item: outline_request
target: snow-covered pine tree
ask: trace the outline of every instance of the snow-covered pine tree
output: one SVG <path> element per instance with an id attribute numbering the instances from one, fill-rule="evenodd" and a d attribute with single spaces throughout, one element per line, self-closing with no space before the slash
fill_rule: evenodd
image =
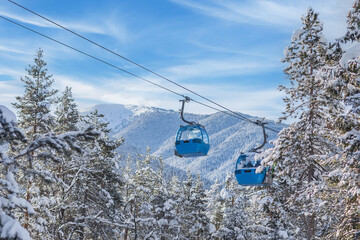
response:
<path id="1" fill-rule="evenodd" d="M 24 129 L 25 134 L 29 140 L 35 140 L 41 137 L 41 134 L 49 133 L 54 126 L 54 119 L 50 113 L 51 104 L 55 102 L 55 95 L 57 90 L 52 89 L 53 80 L 47 69 L 43 54 L 43 50 L 39 49 L 34 60 L 34 64 L 29 66 L 26 70 L 28 75 L 20 79 L 24 84 L 24 95 L 16 97 L 17 102 L 12 105 L 18 110 L 19 122 L 19 126 Z M 33 206 L 37 212 L 35 220 L 31 223 L 29 222 L 28 213 L 23 220 L 25 228 L 29 229 L 34 237 L 36 232 L 40 233 L 47 231 L 46 226 L 47 219 L 50 218 L 48 210 L 49 205 L 52 201 L 52 193 L 50 185 L 56 181 L 52 174 L 51 168 L 55 165 L 50 162 L 59 160 L 55 157 L 49 161 L 46 154 L 40 154 L 40 151 L 52 151 L 49 149 L 40 148 L 30 154 L 40 157 L 31 157 L 31 161 L 25 158 L 19 159 L 19 164 L 27 170 L 19 173 L 21 185 L 26 186 L 26 198 Z M 34 175 L 42 176 L 40 178 Z"/>
<path id="2" fill-rule="evenodd" d="M 155 239 L 165 240 L 168 239 L 175 239 L 177 235 L 179 222 L 176 213 L 176 204 L 177 196 L 172 194 L 169 190 L 169 183 L 165 180 L 163 172 L 164 166 L 163 162 L 161 158 L 159 158 L 160 163 L 160 167 L 158 171 L 157 170 L 157 175 L 160 179 L 161 183 L 160 185 L 155 185 L 155 187 L 160 189 L 153 189 L 156 194 L 152 199 L 151 203 L 153 207 L 154 214 L 155 220 L 154 231 L 154 235 Z"/>
<path id="3" fill-rule="evenodd" d="M 245 196 L 243 191 L 244 187 L 239 186 L 235 179 L 233 174 L 228 174 L 225 181 L 225 185 L 221 191 L 220 196 L 222 200 L 223 210 L 223 219 L 219 228 L 212 234 L 212 238 L 217 239 L 233 239 L 242 240 L 251 239 L 249 233 L 248 228 L 253 225 L 253 221 L 248 214 L 247 209 L 249 205 L 249 199 Z"/>
<path id="4" fill-rule="evenodd" d="M 20 79 L 24 84 L 25 90 L 24 95 L 16 97 L 17 103 L 13 103 L 13 106 L 18 110 L 19 122 L 19 127 L 25 129 L 25 133 L 29 139 L 36 139 L 37 135 L 49 132 L 54 124 L 53 118 L 50 114 L 50 106 L 55 100 L 54 96 L 57 92 L 57 90 L 52 89 L 53 80 L 51 75 L 48 74 L 45 61 L 43 58 L 43 50 L 39 49 L 34 60 L 34 65 L 29 65 L 29 69 L 26 69 L 28 75 Z"/>
<path id="5" fill-rule="evenodd" d="M 220 194 L 222 186 L 223 185 L 219 183 L 217 179 L 216 179 L 215 183 L 212 185 L 208 191 L 206 191 L 206 199 L 207 201 L 206 214 L 209 219 L 211 224 L 210 229 L 210 233 L 214 233 L 219 230 L 220 227 L 223 221 L 224 202 Z"/>
<path id="6" fill-rule="evenodd" d="M 289 224 L 287 235 L 291 238 L 303 238 L 312 239 L 315 235 L 319 236 L 319 221 L 322 208 L 326 208 L 326 204 L 320 204 L 321 200 L 317 194 L 327 188 L 321 175 L 325 169 L 319 164 L 322 157 L 332 151 L 332 145 L 327 139 L 328 133 L 324 125 L 326 116 L 324 111 L 325 101 L 321 94 L 322 86 L 316 75 L 321 67 L 325 65 L 327 48 L 325 39 L 322 33 L 322 24 L 318 18 L 318 14 L 310 8 L 302 19 L 303 27 L 293 33 L 291 45 L 285 49 L 283 62 L 288 64 L 284 71 L 291 83 L 291 87 L 279 86 L 280 90 L 288 94 L 284 99 L 287 107 L 281 120 L 290 117 L 297 118 L 298 122 L 293 123 L 279 133 L 279 139 L 275 142 L 275 146 L 269 153 L 264 162 L 271 167 L 275 161 L 277 168 L 277 180 L 279 187 L 276 194 L 287 200 L 288 209 L 280 214 L 285 214 Z M 300 230 L 290 228 L 290 226 L 299 226 Z"/>
<path id="7" fill-rule="evenodd" d="M 195 208 L 193 214 L 194 220 L 194 224 L 191 231 L 195 232 L 195 239 L 207 239 L 211 236 L 210 233 L 210 221 L 209 219 L 206 215 L 206 207 L 207 205 L 206 196 L 203 183 L 201 179 L 200 174 L 197 174 L 197 177 L 195 181 L 195 185 L 194 188 L 192 192 L 192 201 Z"/>
<path id="8" fill-rule="evenodd" d="M 340 149 L 336 154 L 331 154 L 323 161 L 331 170 L 327 175 L 328 183 L 331 188 L 331 192 L 326 192 L 324 198 L 331 203 L 330 212 L 333 214 L 325 219 L 330 225 L 327 233 L 329 238 L 338 239 L 353 239 L 355 234 L 359 234 L 360 227 L 358 206 L 360 206 L 360 198 L 359 194 L 360 188 L 358 184 L 359 180 L 360 156 L 359 152 L 360 148 L 360 143 L 359 139 L 360 133 L 360 110 L 359 112 L 360 100 L 358 96 L 360 92 L 359 74 L 360 72 L 360 56 L 348 61 L 346 70 L 339 65 L 324 67 L 322 74 L 318 76 L 326 83 L 327 92 L 331 98 L 338 100 L 336 108 L 330 109 L 331 113 L 337 113 L 331 115 L 332 117 L 328 124 L 334 130 L 334 136 L 332 139 Z"/>
<path id="9" fill-rule="evenodd" d="M 2 207 L 1 221 L 0 238 L 7 239 L 31 239 L 28 230 L 34 230 L 30 232 L 36 238 L 41 239 L 45 239 L 49 238 L 48 232 L 41 232 L 34 228 L 30 228 L 27 224 L 28 229 L 19 225 L 19 221 L 24 222 L 24 216 L 27 216 L 25 223 L 30 223 L 36 226 L 35 221 L 39 219 L 33 214 L 37 214 L 31 204 L 25 199 L 18 195 L 23 192 L 17 182 L 19 172 L 31 171 L 33 174 L 33 182 L 38 178 L 43 178 L 49 181 L 53 181 L 53 176 L 44 174 L 43 172 L 32 169 L 28 169 L 18 161 L 24 158 L 31 163 L 36 158 L 44 161 L 48 161 L 52 159 L 56 159 L 55 151 L 59 154 L 70 154 L 74 151 L 82 152 L 81 147 L 77 145 L 78 138 L 86 141 L 90 141 L 99 136 L 99 132 L 95 131 L 90 128 L 84 131 L 70 132 L 58 135 L 50 133 L 39 136 L 34 140 L 25 142 L 25 136 L 15 127 L 13 123 L 6 120 L 3 114 L 0 114 L 0 120 L 1 124 L 0 133 L 0 139 L 1 145 L 8 143 L 10 145 L 9 154 L 4 153 L 3 146 L 0 147 L 1 169 L 1 179 L 0 183 L 5 187 L 2 188 L 1 209 Z M 26 209 L 25 215 L 20 209 Z M 33 215 L 35 219 L 31 219 L 29 215 Z M 16 152 L 13 148 L 17 145 Z M 24 142 L 20 145 L 19 142 Z"/>
<path id="10" fill-rule="evenodd" d="M 87 142 L 80 142 L 79 144 L 85 151 L 78 155 L 73 155 L 68 165 L 64 177 L 65 195 L 60 207 L 61 211 L 61 224 L 56 231 L 58 239 L 114 239 L 118 238 L 123 227 L 122 200 L 121 188 L 123 181 L 117 168 L 117 156 L 114 150 L 122 144 L 123 139 L 115 140 L 110 140 L 107 134 L 110 130 L 107 127 L 108 123 L 102 121 L 102 115 L 95 111 L 84 117 L 85 125 L 89 126 L 100 132 L 100 136 L 93 141 Z"/>
<path id="11" fill-rule="evenodd" d="M 161 209 L 156 209 L 163 204 L 162 203 L 161 199 L 166 200 L 162 198 L 167 194 L 159 192 L 164 190 L 162 186 L 163 182 L 163 166 L 161 158 L 150 155 L 150 148 L 144 156 L 140 155 L 136 162 L 136 168 L 135 173 L 127 177 L 126 189 L 127 191 L 126 200 L 127 198 L 125 213 L 126 218 L 125 222 L 128 226 L 126 232 L 126 238 L 134 239 L 138 238 L 145 239 L 160 238 L 162 233 L 162 228 L 166 225 L 165 221 L 160 221 L 165 224 L 163 225 L 156 221 L 161 220 L 162 216 Z"/>
<path id="12" fill-rule="evenodd" d="M 127 240 L 132 237 L 131 236 L 133 227 L 133 219 L 132 213 L 134 204 L 133 203 L 133 196 L 134 188 L 135 188 L 133 180 L 134 180 L 133 175 L 132 165 L 133 161 L 131 157 L 129 156 L 128 156 L 125 167 L 122 170 L 122 175 L 124 179 L 124 183 L 122 187 L 123 197 L 124 206 L 123 210 L 124 216 L 124 224 L 125 226 L 121 235 L 122 239 Z"/>
<path id="13" fill-rule="evenodd" d="M 173 239 L 185 239 L 185 236 L 182 235 L 181 226 L 182 218 L 181 220 L 182 213 L 182 209 L 181 207 L 183 202 L 185 201 L 182 189 L 182 183 L 181 183 L 176 175 L 174 175 L 171 180 L 169 188 L 169 192 L 175 202 L 175 219 L 174 223 L 176 224 L 174 227 L 175 234 L 175 238 Z"/>
<path id="14" fill-rule="evenodd" d="M 74 179 L 76 182 L 74 167 L 78 165 L 76 163 L 79 159 L 79 153 L 71 153 L 73 154 L 61 155 L 59 157 L 60 161 L 53 170 L 55 173 L 57 180 L 56 186 L 53 186 L 54 198 L 51 209 L 51 217 L 48 222 L 48 225 L 53 239 L 63 239 L 67 235 L 63 228 L 64 224 L 70 219 L 73 219 L 67 215 L 71 214 L 68 207 L 70 189 Z M 79 122 L 79 114 L 75 100 L 72 96 L 71 89 L 72 88 L 66 87 L 62 95 L 58 100 L 58 106 L 56 107 L 55 116 L 56 124 L 54 132 L 62 134 L 68 131 L 77 131 L 78 129 L 77 125 Z"/>
<path id="15" fill-rule="evenodd" d="M 76 105 L 75 100 L 72 95 L 72 92 L 70 87 L 66 87 L 62 95 L 58 100 L 59 105 L 57 107 L 55 112 L 56 122 L 55 132 L 61 132 L 61 133 L 69 131 L 75 131 L 79 128 L 75 125 L 77 125 L 79 121 L 80 115 Z"/>
<path id="16" fill-rule="evenodd" d="M 17 182 L 16 174 L 19 166 L 18 165 L 13 154 L 7 154 L 6 149 L 10 147 L 10 145 L 18 144 L 18 142 L 26 142 L 26 137 L 16 126 L 16 119 L 14 114 L 4 106 L 0 105 L 0 158 L 1 162 L 0 169 L 1 170 L 0 175 L 1 194 L 0 201 L 0 239 L 19 239 L 23 240 L 30 239 L 30 235 L 26 229 L 22 227 L 20 223 L 16 218 L 14 213 L 14 209 L 18 208 L 18 212 L 23 210 L 21 209 L 27 209 L 28 213 L 34 214 L 34 210 L 30 203 L 20 196 L 20 188 Z"/>
<path id="17" fill-rule="evenodd" d="M 189 171 L 188 171 L 187 175 L 188 177 L 186 181 L 182 182 L 182 186 L 180 194 L 182 202 L 179 203 L 177 211 L 179 215 L 180 228 L 181 226 L 180 233 L 181 239 L 206 239 L 210 237 L 210 222 L 206 215 L 206 199 L 205 190 L 203 189 L 203 185 L 199 176 L 194 180 Z"/>
<path id="18" fill-rule="evenodd" d="M 326 195 L 327 198 L 332 200 L 332 207 L 335 217 L 326 220 L 332 222 L 336 219 L 337 223 L 330 225 L 327 237 L 333 239 L 345 239 L 347 240 L 360 238 L 360 214 L 359 210 L 360 202 L 360 188 L 359 184 L 360 174 L 360 90 L 360 36 L 360 1 L 356 0 L 348 15 L 347 24 L 348 22 L 347 32 L 341 40 L 344 42 L 350 42 L 357 43 L 345 52 L 340 60 L 338 59 L 337 64 L 327 66 L 323 68 L 319 77 L 325 84 L 325 90 L 331 99 L 335 99 L 336 103 L 328 109 L 332 117 L 328 123 L 334 131 L 334 139 L 340 150 L 336 155 L 330 156 L 324 161 L 332 170 L 328 175 L 328 181 L 333 190 Z"/>
<path id="19" fill-rule="evenodd" d="M 342 42 L 349 42 L 360 41 L 360 14 L 359 16 L 360 8 L 360 2 L 359 0 L 355 0 L 352 8 L 348 13 L 347 20 L 347 31 L 345 35 L 342 40 L 344 41 Z"/>
<path id="20" fill-rule="evenodd" d="M 360 54 L 357 57 L 347 62 L 349 65 L 344 76 L 347 80 L 346 89 L 344 89 L 344 99 L 347 109 L 343 115 L 342 124 L 338 125 L 337 131 L 341 134 L 339 140 L 343 150 L 339 159 L 342 162 L 337 170 L 342 170 L 340 181 L 338 184 L 345 196 L 344 202 L 345 208 L 341 216 L 341 222 L 337 229 L 336 236 L 340 239 L 345 239 L 360 238 L 360 187 L 359 183 L 360 175 Z"/>

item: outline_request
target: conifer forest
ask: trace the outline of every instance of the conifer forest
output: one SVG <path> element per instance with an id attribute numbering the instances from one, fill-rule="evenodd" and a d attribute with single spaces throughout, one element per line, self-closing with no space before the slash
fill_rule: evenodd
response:
<path id="1" fill-rule="evenodd" d="M 26 240 L 31 239 L 82 240 L 87 239 L 160 240 L 183 239 L 203 240 L 207 239 L 252 240 L 310 240 L 327 239 L 350 240 L 360 239 L 360 0 L 356 0 L 347 17 L 346 34 L 333 42 L 327 42 L 323 32 L 322 16 L 310 7 L 300 20 L 301 28 L 295 29 L 289 45 L 285 49 L 282 61 L 286 66 L 283 71 L 288 83 L 277 88 L 284 94 L 285 107 L 279 121 L 292 119 L 290 124 L 285 125 L 268 148 L 257 153 L 254 158 L 262 161 L 256 172 L 270 169 L 271 181 L 264 186 L 243 186 L 238 184 L 233 171 L 224 176 L 225 181 L 215 181 L 206 187 L 201 176 L 187 172 L 186 177 L 180 179 L 176 174 L 165 177 L 166 171 L 163 158 L 148 151 L 118 154 L 127 138 L 110 136 L 109 122 L 104 119 L 104 115 L 95 110 L 87 113 L 80 113 L 70 85 L 61 91 L 54 88 L 56 77 L 48 71 L 45 51 L 40 48 L 36 51 L 34 61 L 25 66 L 25 75 L 19 79 L 23 85 L 23 94 L 13 100 L 12 109 L 17 109 L 15 113 L 9 110 L 10 106 L 0 106 L 0 239 Z"/>

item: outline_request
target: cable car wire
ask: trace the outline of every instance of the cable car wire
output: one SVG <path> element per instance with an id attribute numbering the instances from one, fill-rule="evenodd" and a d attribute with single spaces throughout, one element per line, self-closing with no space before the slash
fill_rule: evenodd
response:
<path id="1" fill-rule="evenodd" d="M 197 93 L 173 81 L 139 64 L 103 46 L 67 28 L 58 23 L 35 12 L 11 0 L 8 0 L 8 1 L 41 18 L 65 30 L 89 42 L 113 54 L 137 66 L 171 83 L 192 93 L 216 105 L 229 111 L 238 116 L 243 120 L 251 122 L 256 124 L 257 123 L 227 108 L 222 106 L 211 100 L 205 97 L 204 97 Z M 193 99 L 190 100 L 194 101 Z M 219 111 L 218 109 L 215 110 Z"/>
<path id="2" fill-rule="evenodd" d="M 174 91 L 168 88 L 164 87 L 159 84 L 153 82 L 135 74 L 131 72 L 121 68 L 115 65 L 87 53 L 83 51 L 73 47 L 60 41 L 50 37 L 37 31 L 25 26 L 5 17 L 0 15 L 0 19 L 1 18 L 7 21 L 32 32 L 37 34 L 48 39 L 64 46 L 84 55 L 110 66 L 126 73 L 130 75 L 138 78 L 158 87 L 175 94 L 183 98 L 187 98 L 188 97 L 184 95 Z M 222 113 L 227 114 L 229 115 L 241 119 L 237 116 L 229 113 L 230 112 L 223 111 L 212 106 L 203 103 L 193 99 L 190 100 L 194 101 L 194 102 Z"/>
<path id="3" fill-rule="evenodd" d="M 240 119 L 247 121 L 256 125 L 261 126 L 258 121 L 254 121 L 219 104 L 210 99 L 199 94 L 189 89 L 156 72 L 121 55 L 104 46 L 93 41 L 67 28 L 58 23 L 35 12 L 11 0 L 7 0 L 21 8 L 59 27 L 85 40 L 111 53 L 135 65 L 140 68 L 149 72 L 185 90 L 190 92 L 199 97 L 207 101 L 211 102 L 211 103 L 232 113 L 231 116 L 236 115 Z M 220 112 L 226 112 L 220 110 L 198 102 L 193 99 L 191 100 L 204 106 L 206 106 L 216 110 Z M 266 126 L 265 128 L 274 132 L 279 132 L 279 131 Z M 125 69 L 119 69 L 125 72 L 127 72 Z M 129 74 L 134 76 L 135 74 L 128 72 Z M 179 94 L 167 89 L 167 90 L 179 95 Z M 142 79 L 148 82 L 148 80 Z M 158 85 L 153 83 L 151 84 Z M 165 88 L 160 86 L 158 87 Z M 87 55 L 89 54 L 84 54 Z"/>

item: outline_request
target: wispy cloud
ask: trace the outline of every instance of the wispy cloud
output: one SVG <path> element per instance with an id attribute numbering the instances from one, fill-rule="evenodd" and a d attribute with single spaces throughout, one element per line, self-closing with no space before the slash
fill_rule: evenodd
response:
<path id="1" fill-rule="evenodd" d="M 52 16 L 48 16 L 45 14 L 39 13 L 42 15 L 65 27 L 70 29 L 81 33 L 100 34 L 106 35 L 122 40 L 127 37 L 128 33 L 123 23 L 118 23 L 120 22 L 113 18 L 117 15 L 108 13 L 106 18 L 100 17 L 96 18 L 95 22 L 93 16 L 89 16 L 88 18 L 76 19 L 63 19 L 59 20 Z M 59 29 L 59 27 L 37 16 L 31 15 L 30 13 L 24 12 L 21 14 L 18 12 L 11 11 L 10 9 L 5 9 L 7 10 L 0 9 L 0 15 L 17 21 L 21 23 L 28 24 L 38 27 L 57 29 Z M 103 13 L 98 13 L 96 14 L 100 15 Z"/>
<path id="2" fill-rule="evenodd" d="M 274 69 L 279 68 L 280 62 L 276 59 L 272 61 L 267 59 L 254 59 L 252 60 L 248 58 L 225 58 L 221 59 L 202 59 L 192 60 L 187 64 L 180 65 L 167 68 L 164 72 L 167 72 L 172 78 L 177 79 L 183 79 L 200 77 L 212 76 L 210 77 L 219 76 L 232 76 L 245 74 L 258 73 L 268 71 Z"/>
<path id="3" fill-rule="evenodd" d="M 169 0 L 171 1 L 190 8 L 207 15 L 225 20 L 239 23 L 260 24 L 270 24 L 289 25 L 298 19 L 297 17 L 300 10 L 293 6 L 282 4 L 272 1 L 261 0 L 243 1 L 202 1 L 202 2 L 190 0 Z"/>
<path id="4" fill-rule="evenodd" d="M 79 79 L 74 79 L 72 76 L 57 76 L 57 81 L 55 87 L 61 90 L 68 86 L 72 86 L 72 91 L 81 109 L 85 109 L 95 104 L 102 103 L 115 103 L 148 106 L 177 110 L 180 106 L 176 96 L 161 89 L 144 82 L 132 79 L 126 79 L 122 78 L 116 79 L 104 79 L 100 80 L 105 84 L 100 85 L 89 82 L 84 82 Z M 186 86 L 203 95 L 208 97 L 233 110 L 257 116 L 265 116 L 270 119 L 277 120 L 283 108 L 282 97 L 284 95 L 275 89 L 259 89 L 245 87 L 235 87 L 231 85 L 213 86 L 209 85 L 205 86 L 200 84 L 190 84 Z M 204 113 L 215 112 L 211 109 L 205 108 L 201 105 L 193 103 L 188 106 L 187 111 L 197 113 Z M 200 103 L 205 101 L 194 96 Z M 157 81 L 153 78 L 152 81 Z"/>
<path id="5" fill-rule="evenodd" d="M 328 0 L 325 5 L 324 0 L 304 0 L 298 1 L 276 0 L 246 0 L 242 1 L 230 0 L 217 1 L 213 0 L 200 1 L 188 0 L 170 0 L 170 1 L 189 8 L 202 14 L 228 21 L 238 23 L 244 23 L 254 25 L 270 25 L 293 27 L 301 23 L 300 17 L 305 14 L 308 7 L 312 7 L 316 12 L 320 12 L 320 19 L 325 22 L 325 30 L 331 39 L 340 36 L 344 31 L 346 14 L 354 0 Z"/>
<path id="6" fill-rule="evenodd" d="M 14 20 L 18 21 L 22 23 L 30 24 L 35 26 L 42 27 L 52 28 L 53 26 L 52 24 L 47 22 L 44 20 L 34 16 L 35 17 L 25 16 L 21 16 L 18 14 L 2 11 L 0 9 L 0 15 L 1 15 L 5 17 L 10 18 Z"/>
<path id="7" fill-rule="evenodd" d="M 5 45 L 0 45 L 0 51 L 13 53 L 20 54 L 26 54 L 28 53 L 18 48 Z"/>
<path id="8" fill-rule="evenodd" d="M 95 104 L 104 103 L 115 103 L 157 107 L 176 110 L 180 108 L 178 97 L 164 90 L 150 84 L 137 79 L 129 78 L 125 78 L 120 75 L 114 75 L 113 77 L 94 80 L 88 77 L 83 79 L 68 75 L 63 75 L 55 73 L 56 79 L 54 87 L 62 91 L 68 86 L 72 87 L 72 91 L 81 110 L 85 109 Z M 199 83 L 192 83 L 185 86 L 233 110 L 257 116 L 265 116 L 270 119 L 276 120 L 283 109 L 282 94 L 275 89 L 258 89 L 245 86 L 236 86 L 228 84 L 214 85 L 203 85 Z M 16 70 L 4 69 L 0 69 L 0 72 L 13 76 L 16 80 L 0 82 L 0 102 L 12 109 L 11 103 L 15 102 L 15 96 L 19 96 L 23 94 L 22 82 L 18 79 L 19 74 Z M 208 113 L 214 111 L 197 104 L 191 103 L 186 111 L 197 113 Z M 148 80 L 165 85 L 163 81 L 146 76 Z M 195 96 L 190 96 L 202 102 L 204 101 Z M 187 95 L 183 90 L 176 90 L 181 93 Z M 171 86 L 170 88 L 175 89 Z"/>
<path id="9" fill-rule="evenodd" d="M 60 90 L 65 88 L 65 86 L 71 86 L 75 97 L 80 100 L 84 100 L 88 104 L 83 104 L 81 108 L 89 107 L 89 104 L 100 103 L 113 103 L 130 104 L 148 106 L 161 106 L 161 102 L 165 102 L 169 95 L 167 92 L 150 84 L 137 79 L 123 77 L 115 74 L 113 77 L 109 78 L 95 79 L 87 78 L 85 83 L 83 79 L 72 77 L 74 76 L 62 75 L 56 74 L 56 78 L 55 87 Z M 149 78 L 146 79 L 156 82 L 157 80 Z M 99 81 L 103 83 L 99 86 Z M 162 106 L 164 107 L 170 107 L 169 106 Z"/>

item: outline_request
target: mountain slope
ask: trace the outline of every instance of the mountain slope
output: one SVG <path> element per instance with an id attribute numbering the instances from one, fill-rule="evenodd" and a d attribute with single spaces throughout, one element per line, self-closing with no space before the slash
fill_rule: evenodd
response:
<path id="1" fill-rule="evenodd" d="M 113 137 L 124 137 L 126 142 L 119 148 L 119 152 L 124 155 L 142 153 L 146 152 L 147 147 L 150 147 L 152 154 L 162 156 L 166 165 L 170 167 L 183 170 L 181 174 L 188 170 L 194 174 L 200 173 L 201 176 L 211 181 L 219 180 L 223 181 L 228 172 L 233 172 L 236 160 L 240 152 L 244 152 L 249 150 L 262 142 L 263 137 L 261 128 L 253 124 L 238 119 L 223 113 L 218 113 L 207 115 L 185 114 L 185 118 L 199 123 L 205 126 L 210 138 L 210 150 L 207 156 L 195 158 L 181 158 L 174 156 L 174 147 L 175 137 L 179 126 L 184 123 L 180 119 L 178 113 L 174 111 L 148 107 L 128 106 L 117 104 L 104 104 L 95 106 L 91 109 L 96 109 L 101 113 L 105 115 L 105 119 L 110 122 Z M 282 124 L 276 124 L 272 121 L 267 121 L 269 127 L 279 130 L 286 126 Z M 275 139 L 277 134 L 271 131 L 267 131 L 270 140 Z M 254 120 L 259 119 L 246 115 L 245 116 Z M 266 147 L 270 146 L 268 143 Z"/>

